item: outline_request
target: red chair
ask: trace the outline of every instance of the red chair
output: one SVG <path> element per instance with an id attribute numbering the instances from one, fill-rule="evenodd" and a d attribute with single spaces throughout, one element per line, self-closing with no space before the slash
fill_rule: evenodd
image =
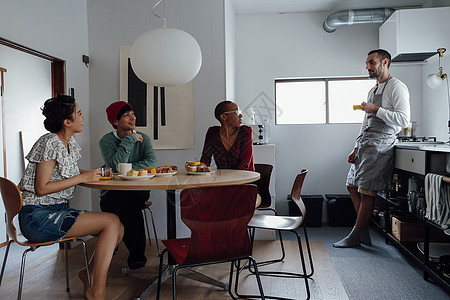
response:
<path id="1" fill-rule="evenodd" d="M 271 197 L 269 189 L 271 174 L 273 170 L 273 166 L 269 164 L 255 164 L 255 172 L 260 173 L 260 179 L 254 183 L 258 186 L 258 192 L 261 197 L 261 204 L 256 208 L 259 210 L 269 210 L 273 211 L 277 215 L 275 209 L 271 208 L 272 200 L 271 202 Z"/>
<path id="2" fill-rule="evenodd" d="M 254 213 L 257 191 L 257 187 L 253 185 L 234 185 L 230 186 L 224 186 L 184 189 L 180 196 L 181 218 L 191 231 L 191 238 L 170 239 L 161 241 L 166 247 L 160 257 L 159 276 L 158 281 L 157 298 L 159 300 L 163 259 L 165 253 L 169 252 L 177 264 L 172 273 L 172 281 L 173 299 L 176 299 L 176 277 L 178 269 L 227 262 L 231 262 L 228 290 L 229 295 L 234 299 L 236 299 L 231 290 L 234 264 L 243 259 L 251 261 L 254 268 L 261 298 L 265 299 L 255 260 L 252 256 L 252 246 L 247 229 L 247 225 Z M 236 271 L 235 290 L 238 291 L 238 278 L 239 272 Z"/>

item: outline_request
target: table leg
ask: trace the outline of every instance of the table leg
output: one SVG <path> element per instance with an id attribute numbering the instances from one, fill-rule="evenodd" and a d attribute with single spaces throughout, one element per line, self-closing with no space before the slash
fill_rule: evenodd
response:
<path id="1" fill-rule="evenodd" d="M 168 239 L 175 239 L 176 237 L 176 219 L 175 190 L 167 190 L 166 193 L 167 193 L 166 198 L 167 208 L 167 231 Z M 171 265 L 175 265 L 176 263 L 171 254 L 169 252 L 168 264 Z"/>

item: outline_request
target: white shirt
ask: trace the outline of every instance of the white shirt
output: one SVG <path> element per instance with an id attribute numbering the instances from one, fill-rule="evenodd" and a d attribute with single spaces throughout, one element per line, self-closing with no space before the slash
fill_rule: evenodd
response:
<path id="1" fill-rule="evenodd" d="M 379 84 L 375 94 L 381 94 L 384 88 L 382 100 L 382 105 L 377 112 L 376 116 L 385 122 L 387 126 L 393 127 L 396 133 L 400 132 L 402 128 L 404 128 L 408 126 L 410 122 L 410 100 L 409 102 L 410 95 L 407 86 L 403 82 L 393 77 L 389 81 Z M 376 87 L 375 85 L 368 93 L 368 99 L 372 95 Z M 388 82 L 387 86 L 384 85 Z M 365 117 L 366 122 L 367 117 Z"/>

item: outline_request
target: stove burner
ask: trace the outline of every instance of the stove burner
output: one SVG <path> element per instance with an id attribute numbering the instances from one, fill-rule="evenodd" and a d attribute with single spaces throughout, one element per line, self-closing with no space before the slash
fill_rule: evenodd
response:
<path id="1" fill-rule="evenodd" d="M 399 137 L 397 138 L 399 142 L 436 142 L 436 137 Z"/>

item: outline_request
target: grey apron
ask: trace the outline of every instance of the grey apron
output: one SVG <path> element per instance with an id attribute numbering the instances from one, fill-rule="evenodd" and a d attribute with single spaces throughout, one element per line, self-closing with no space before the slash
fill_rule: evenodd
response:
<path id="1" fill-rule="evenodd" d="M 351 185 L 360 189 L 375 191 L 381 191 L 386 189 L 390 181 L 393 169 L 394 157 L 394 145 L 396 136 L 394 128 L 386 125 L 384 121 L 377 117 L 373 112 L 367 115 L 368 120 L 367 125 L 359 139 L 359 145 L 356 152 L 355 159 L 355 163 L 351 165 L 347 178 L 347 184 Z M 382 108 L 382 97 L 385 89 L 390 79 L 389 77 L 380 94 L 375 94 L 375 92 L 369 97 L 368 102 L 376 105 Z"/>

